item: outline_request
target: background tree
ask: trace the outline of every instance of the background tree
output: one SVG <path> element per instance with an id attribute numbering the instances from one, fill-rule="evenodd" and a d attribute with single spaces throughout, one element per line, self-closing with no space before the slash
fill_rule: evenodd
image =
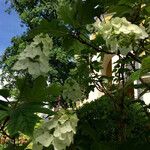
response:
<path id="1" fill-rule="evenodd" d="M 128 0 L 112 1 L 90 0 L 82 1 L 83 0 L 32 1 L 22 0 L 20 1 L 15 0 L 11 2 L 11 8 L 14 8 L 19 14 L 22 20 L 28 26 L 28 32 L 21 37 L 14 38 L 12 47 L 7 48 L 1 62 L 1 67 L 3 70 L 2 79 L 9 79 L 8 89 L 2 89 L 1 94 L 8 102 L 0 101 L 1 115 L 1 133 L 10 139 L 6 148 L 14 147 L 17 149 L 25 149 L 29 143 L 20 144 L 18 138 L 21 133 L 27 135 L 30 143 L 32 139 L 33 149 L 55 149 L 59 150 L 64 149 L 118 149 L 122 148 L 122 143 L 124 148 L 131 146 L 134 149 L 137 143 L 139 148 L 143 147 L 143 142 L 145 145 L 145 149 L 150 140 L 149 127 L 150 121 L 148 107 L 141 98 L 143 94 L 150 90 L 149 82 L 144 81 L 143 76 L 150 72 L 149 63 L 150 63 L 149 52 L 150 41 L 149 40 L 150 24 L 149 15 L 150 11 L 149 0 Z M 112 76 L 103 75 L 98 73 L 103 69 L 102 64 L 105 54 L 117 55 L 119 59 L 116 63 Z M 85 105 L 81 108 L 76 108 L 76 102 L 84 100 L 95 87 L 105 95 L 94 102 Z M 129 88 L 135 88 L 143 90 L 137 99 L 128 93 Z M 48 122 L 43 122 L 38 113 L 47 114 Z M 14 101 L 10 102 L 7 97 L 16 96 Z M 74 137 L 74 144 L 71 144 L 73 136 L 77 129 L 77 133 Z M 141 81 L 137 85 L 132 84 L 137 80 Z M 93 60 L 93 56 L 97 56 L 97 60 Z M 142 64 L 138 69 L 136 64 Z M 110 16 L 109 20 L 106 16 Z"/>

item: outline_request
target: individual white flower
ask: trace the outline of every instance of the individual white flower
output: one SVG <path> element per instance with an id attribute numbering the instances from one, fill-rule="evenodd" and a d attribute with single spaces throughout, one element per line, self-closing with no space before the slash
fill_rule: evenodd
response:
<path id="1" fill-rule="evenodd" d="M 97 21 L 94 23 L 94 27 L 99 28 L 100 28 L 101 24 L 102 23 L 98 17 L 97 16 L 95 20 Z"/>
<path id="2" fill-rule="evenodd" d="M 116 28 L 120 28 L 122 23 L 121 18 L 117 17 L 111 20 L 111 24 Z"/>
<path id="3" fill-rule="evenodd" d="M 89 39 L 91 40 L 95 40 L 96 36 L 96 34 L 90 34 Z"/>
<path id="4" fill-rule="evenodd" d="M 128 26 L 132 23 L 130 22 L 124 17 L 122 19 L 121 17 L 122 23 L 123 25 Z"/>
<path id="5" fill-rule="evenodd" d="M 109 23 L 105 23 L 102 28 L 103 29 L 103 33 L 106 34 L 110 34 L 112 31 L 112 25 L 108 22 Z"/>
<path id="6" fill-rule="evenodd" d="M 114 29 L 113 33 L 117 35 L 118 35 L 122 32 L 119 30 L 119 28 L 114 27 Z"/>
<path id="7" fill-rule="evenodd" d="M 140 34 L 140 38 L 143 39 L 147 38 L 148 36 L 149 35 L 145 32 L 143 32 L 141 36 Z"/>
<path id="8" fill-rule="evenodd" d="M 128 30 L 131 32 L 135 33 L 136 34 L 140 34 L 142 31 L 142 29 L 136 25 L 132 24 L 128 26 Z"/>
<path id="9" fill-rule="evenodd" d="M 123 25 L 119 28 L 119 31 L 125 34 L 129 34 L 131 32 L 128 28 L 127 26 Z"/>

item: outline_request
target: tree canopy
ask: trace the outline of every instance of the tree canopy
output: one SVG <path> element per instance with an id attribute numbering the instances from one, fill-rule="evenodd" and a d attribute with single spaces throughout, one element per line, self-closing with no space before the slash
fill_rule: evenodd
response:
<path id="1" fill-rule="evenodd" d="M 150 141 L 150 115 L 149 110 L 150 106 L 145 104 L 142 98 L 144 94 L 150 91 L 150 78 L 149 80 L 150 66 L 150 4 L 150 0 L 46 0 L 6 0 L 11 3 L 9 10 L 15 9 L 19 15 L 22 21 L 27 27 L 27 32 L 21 36 L 12 38 L 12 46 L 7 48 L 0 62 L 2 71 L 1 78 L 2 83 L 7 81 L 3 89 L 0 89 L 0 95 L 6 99 L 6 101 L 0 100 L 0 131 L 1 138 L 0 142 L 2 149 L 12 149 L 23 150 L 27 149 L 40 150 L 44 150 L 48 149 L 53 150 L 85 150 L 130 149 L 148 149 Z M 109 74 L 104 72 L 107 68 L 103 65 L 107 56 L 117 56 L 118 58 Z M 89 93 L 96 89 L 104 95 L 90 103 L 84 104 L 85 100 L 89 98 Z M 138 90 L 138 97 L 134 96 L 134 89 Z M 78 105 L 82 102 L 82 106 Z"/>

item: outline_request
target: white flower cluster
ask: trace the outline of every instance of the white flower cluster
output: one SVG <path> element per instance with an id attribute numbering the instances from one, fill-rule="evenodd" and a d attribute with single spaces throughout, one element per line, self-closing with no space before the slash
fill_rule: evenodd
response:
<path id="1" fill-rule="evenodd" d="M 24 51 L 20 53 L 19 57 L 18 55 L 18 60 L 14 65 L 13 70 L 23 70 L 27 69 L 30 75 L 31 74 L 35 78 L 41 75 L 45 75 L 49 70 L 49 59 L 50 49 L 52 49 L 52 47 L 53 43 L 51 38 L 47 35 L 40 34 L 40 35 L 35 36 L 32 43 L 29 45 L 27 45 Z"/>
<path id="2" fill-rule="evenodd" d="M 77 114 L 66 114 L 63 110 L 63 112 L 59 118 L 55 117 L 49 121 L 47 122 L 40 128 L 35 131 L 34 136 L 35 142 L 34 140 L 33 150 L 37 150 L 37 148 L 40 150 L 42 150 L 43 146 L 46 147 L 50 147 L 48 146 L 53 145 L 54 149 L 55 150 L 63 150 L 73 142 L 73 137 L 76 132 L 76 130 L 78 119 L 76 115 Z"/>
<path id="3" fill-rule="evenodd" d="M 116 17 L 108 21 L 105 21 L 101 22 L 98 18 L 94 24 L 95 29 L 97 30 L 97 34 L 103 35 L 102 36 L 105 41 L 106 41 L 106 45 L 110 48 L 112 52 L 117 52 L 119 49 L 121 53 L 125 55 L 126 54 L 130 51 L 131 51 L 133 47 L 132 44 L 134 38 L 134 41 L 141 40 L 139 39 L 144 39 L 148 37 L 148 35 L 145 31 L 144 28 L 138 26 L 126 20 L 126 18 L 122 18 Z"/>

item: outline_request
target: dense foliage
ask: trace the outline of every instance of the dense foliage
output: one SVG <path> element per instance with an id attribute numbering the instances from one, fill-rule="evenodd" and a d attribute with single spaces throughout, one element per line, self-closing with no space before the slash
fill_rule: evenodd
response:
<path id="1" fill-rule="evenodd" d="M 27 27 L 27 32 L 20 37 L 14 37 L 12 40 L 12 46 L 7 48 L 1 60 L 1 70 L 2 68 L 1 80 L 4 84 L 4 88 L 0 90 L 0 94 L 6 101 L 0 100 L 0 138 L 1 149 L 11 149 L 22 150 L 26 149 L 41 150 L 64 150 L 79 150 L 136 149 L 149 149 L 150 145 L 150 120 L 149 105 L 146 105 L 142 98 L 144 94 L 150 91 L 150 81 L 148 77 L 150 72 L 150 41 L 149 37 L 150 33 L 150 4 L 149 0 L 69 0 L 6 0 L 11 4 L 8 10 L 15 9 L 19 15 L 22 21 Z M 111 74 L 103 71 L 107 70 L 104 65 L 107 56 L 117 56 L 118 60 L 115 63 Z M 89 93 L 96 89 L 104 95 L 91 103 L 83 104 L 88 99 Z M 138 90 L 138 96 L 134 97 L 134 89 Z M 82 106 L 78 105 L 82 102 Z"/>

